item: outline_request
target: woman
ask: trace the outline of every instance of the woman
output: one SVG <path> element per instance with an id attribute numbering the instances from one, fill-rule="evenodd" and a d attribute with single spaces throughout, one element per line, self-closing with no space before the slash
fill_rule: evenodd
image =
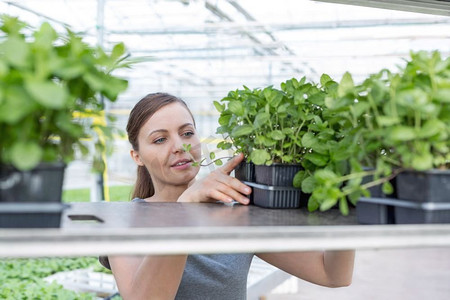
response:
<path id="1" fill-rule="evenodd" d="M 133 195 L 134 201 L 157 202 L 215 202 L 219 200 L 225 202 L 237 201 L 244 205 L 248 204 L 247 196 L 252 189 L 230 175 L 231 171 L 243 160 L 243 154 L 236 156 L 201 180 L 194 181 L 200 167 L 192 166 L 193 160 L 199 161 L 201 156 L 200 143 L 195 127 L 195 121 L 185 102 L 169 94 L 157 93 L 148 95 L 138 102 L 131 112 L 127 127 L 128 137 L 132 146 L 131 155 L 138 166 L 138 175 Z M 183 255 L 132 257 L 128 256 L 110 256 L 109 262 L 121 295 L 125 299 L 246 299 L 246 281 L 253 254 L 219 254 L 217 255 Z M 353 271 L 354 251 L 324 251 L 285 253 L 260 253 L 256 255 L 267 262 L 295 276 L 320 285 L 331 287 L 346 286 L 350 284 Z M 191 144 L 190 154 L 185 152 L 183 144 Z"/>

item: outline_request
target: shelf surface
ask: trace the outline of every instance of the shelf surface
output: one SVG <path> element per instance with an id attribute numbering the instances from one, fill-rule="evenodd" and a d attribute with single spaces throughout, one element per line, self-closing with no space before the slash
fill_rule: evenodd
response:
<path id="1" fill-rule="evenodd" d="M 337 208 L 328 211 L 310 213 L 305 209 L 267 209 L 254 206 L 235 205 L 231 206 L 212 203 L 164 203 L 98 202 L 96 203 L 72 203 L 64 213 L 61 228 L 37 229 L 0 229 L 0 257 L 82 256 L 124 254 L 137 255 L 151 254 L 269 252 L 324 250 L 434 247 L 450 247 L 450 224 L 384 225 L 361 225 L 357 223 L 355 211 L 351 210 L 349 216 L 342 216 Z"/>

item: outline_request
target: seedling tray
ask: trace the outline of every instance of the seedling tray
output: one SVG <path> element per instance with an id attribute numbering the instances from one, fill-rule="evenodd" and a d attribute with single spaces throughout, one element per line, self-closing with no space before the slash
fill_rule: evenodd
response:
<path id="1" fill-rule="evenodd" d="M 396 199 L 388 198 L 360 198 L 356 206 L 357 212 L 357 216 L 359 223 L 368 224 L 416 224 L 439 223 L 450 223 L 450 203 L 430 202 L 419 202 Z"/>
<path id="2" fill-rule="evenodd" d="M 0 228 L 56 228 L 60 227 L 62 211 L 70 207 L 68 204 L 54 203 L 0 203 Z"/>
<path id="3" fill-rule="evenodd" d="M 291 187 L 287 187 L 273 186 L 258 184 L 251 182 L 243 182 L 252 187 L 253 201 L 254 205 L 266 208 L 297 208 L 301 207 L 303 203 L 301 190 Z"/>

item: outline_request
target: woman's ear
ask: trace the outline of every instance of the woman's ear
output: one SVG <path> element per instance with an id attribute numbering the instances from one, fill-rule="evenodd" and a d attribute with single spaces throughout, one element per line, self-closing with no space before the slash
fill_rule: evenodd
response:
<path id="1" fill-rule="evenodd" d="M 143 162 L 141 161 L 140 156 L 138 152 L 139 151 L 137 151 L 133 149 L 131 149 L 130 152 L 130 154 L 132 158 L 138 166 L 144 166 Z"/>

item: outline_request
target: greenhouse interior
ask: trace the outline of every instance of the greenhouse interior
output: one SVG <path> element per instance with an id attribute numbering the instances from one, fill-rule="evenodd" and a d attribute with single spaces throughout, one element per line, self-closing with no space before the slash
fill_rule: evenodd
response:
<path id="1" fill-rule="evenodd" d="M 208 164 L 198 172 L 201 179 L 222 166 L 213 165 L 214 157 L 234 155 L 230 149 L 217 150 L 218 144 L 225 139 L 219 128 L 222 112 L 216 104 L 236 91 L 274 89 L 281 90 L 288 80 L 322 85 L 325 73 L 330 81 L 343 84 L 351 75 L 352 85 L 363 85 L 370 76 L 384 70 L 394 73 L 402 72 L 415 53 L 438 53 L 447 67 L 446 83 L 442 83 L 441 104 L 448 117 L 443 119 L 442 131 L 450 132 L 449 116 L 450 94 L 450 0 L 398 0 L 388 1 L 358 0 L 289 0 L 267 1 L 245 0 L 51 0 L 0 0 L 0 15 L 16 17 L 27 24 L 25 35 L 47 22 L 57 33 L 64 33 L 69 29 L 90 46 L 102 48 L 106 54 L 113 52 L 117 44 L 123 43 L 125 60 L 134 61 L 128 68 L 113 69 L 112 74 L 127 81 L 127 88 L 112 102 L 104 103 L 104 111 L 115 118 L 106 122 L 123 133 L 115 135 L 108 155 L 103 157 L 104 171 L 92 171 L 93 161 L 76 152 L 74 160 L 67 164 L 63 185 L 63 200 L 67 202 L 130 202 L 137 166 L 130 155 L 131 146 L 125 132 L 131 109 L 146 95 L 159 92 L 171 94 L 184 100 L 193 114 L 202 152 Z M 405 248 L 381 246 L 375 243 L 356 252 L 352 285 L 347 287 L 331 289 L 299 279 L 270 265 L 255 257 L 247 281 L 247 299 L 358 299 L 448 299 L 450 292 L 448 281 L 450 277 L 450 228 L 442 227 L 442 242 L 405 243 Z M 40 258 L 38 254 L 27 258 L 10 258 L 1 252 L 0 269 L 0 299 L 121 299 L 113 275 L 98 263 L 97 256 L 83 255 L 81 251 L 74 257 L 64 254 L 57 258 Z M 449 138 L 440 143 L 447 172 L 450 167 Z M 450 206 L 443 213 L 444 223 L 450 223 Z M 450 188 L 449 176 L 440 183 Z M 0 44 L 5 38 L 5 32 L 0 31 Z M 1 114 L 9 114 L 0 112 L 0 127 L 4 135 Z M 0 60 L 0 77 L 4 70 Z M 0 229 L 0 236 L 9 234 Z M 0 111 L 3 97 L 0 92 Z"/>

